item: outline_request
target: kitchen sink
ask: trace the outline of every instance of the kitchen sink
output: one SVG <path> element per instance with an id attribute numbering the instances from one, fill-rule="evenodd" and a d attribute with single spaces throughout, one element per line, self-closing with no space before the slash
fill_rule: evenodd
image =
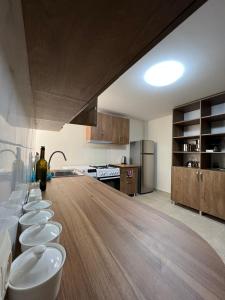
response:
<path id="1" fill-rule="evenodd" d="M 71 177 L 82 176 L 84 175 L 80 172 L 73 170 L 55 170 L 51 172 L 51 174 L 53 178 L 60 177 Z"/>

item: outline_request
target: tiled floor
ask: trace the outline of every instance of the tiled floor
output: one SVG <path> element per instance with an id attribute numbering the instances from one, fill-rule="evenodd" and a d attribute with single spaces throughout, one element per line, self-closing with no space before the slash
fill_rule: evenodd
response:
<path id="1" fill-rule="evenodd" d="M 143 201 L 152 207 L 159 210 L 172 217 L 182 222 L 188 226 L 197 233 L 203 238 L 213 247 L 223 260 L 225 264 L 225 222 L 221 221 L 221 222 L 203 215 L 201 217 L 198 213 L 182 207 L 180 206 L 171 204 L 170 198 L 169 194 L 163 192 L 155 191 L 155 192 L 143 195 L 137 195 L 136 199 Z"/>

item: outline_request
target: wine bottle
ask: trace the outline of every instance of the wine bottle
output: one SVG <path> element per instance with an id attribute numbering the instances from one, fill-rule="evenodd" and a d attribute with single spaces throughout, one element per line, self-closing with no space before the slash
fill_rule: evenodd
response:
<path id="1" fill-rule="evenodd" d="M 47 161 L 45 159 L 45 147 L 43 146 L 42 145 L 41 150 L 40 158 L 37 162 L 36 167 L 36 181 L 40 181 L 40 188 L 43 192 L 44 191 L 46 190 L 47 176 Z"/>

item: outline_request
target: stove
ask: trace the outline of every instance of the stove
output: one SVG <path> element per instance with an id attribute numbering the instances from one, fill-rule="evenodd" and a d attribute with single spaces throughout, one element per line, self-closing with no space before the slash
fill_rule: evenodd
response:
<path id="1" fill-rule="evenodd" d="M 112 178 L 110 179 L 116 178 L 120 178 L 120 168 L 110 165 L 102 165 L 98 166 L 89 166 L 96 169 L 96 177 L 99 179 L 101 179 L 106 178 L 104 179 Z"/>

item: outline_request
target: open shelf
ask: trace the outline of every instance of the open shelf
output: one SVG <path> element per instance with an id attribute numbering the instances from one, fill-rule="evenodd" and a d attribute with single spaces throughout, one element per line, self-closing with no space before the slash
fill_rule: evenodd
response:
<path id="1" fill-rule="evenodd" d="M 225 151 L 215 152 L 208 152 L 204 151 L 206 152 L 203 151 L 200 153 L 205 154 L 225 154 Z"/>
<path id="2" fill-rule="evenodd" d="M 225 113 L 221 113 L 223 114 L 213 114 L 215 115 L 202 116 L 202 118 L 200 119 L 213 122 L 214 121 L 220 121 L 225 120 Z"/>
<path id="3" fill-rule="evenodd" d="M 173 153 L 178 154 L 200 154 L 200 152 L 196 151 L 173 151 Z"/>
<path id="4" fill-rule="evenodd" d="M 225 132 L 220 132 L 222 133 L 202 133 L 202 136 L 205 137 L 210 136 L 208 137 L 213 136 L 211 137 L 215 136 L 213 137 L 219 136 L 223 137 L 224 136 L 225 138 Z"/>
<path id="5" fill-rule="evenodd" d="M 199 139 L 200 137 L 200 135 L 194 135 L 192 136 L 175 136 L 172 138 L 177 139 Z"/>
<path id="6" fill-rule="evenodd" d="M 187 126 L 200 124 L 200 118 L 195 119 L 185 120 L 175 122 L 172 124 L 179 126 Z"/>

